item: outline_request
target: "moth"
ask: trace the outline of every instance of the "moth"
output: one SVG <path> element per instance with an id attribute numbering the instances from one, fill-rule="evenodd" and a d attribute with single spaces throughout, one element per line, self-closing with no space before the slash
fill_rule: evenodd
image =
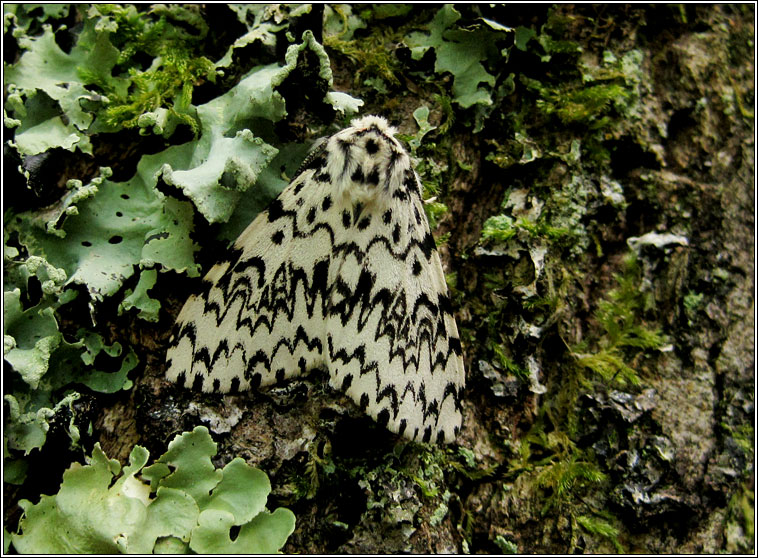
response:
<path id="1" fill-rule="evenodd" d="M 241 234 L 224 260 L 214 265 L 203 279 L 201 291 L 187 300 L 176 321 L 167 355 L 167 379 L 199 391 L 227 393 L 238 392 L 278 383 L 318 368 L 327 370 L 330 386 L 346 393 L 374 420 L 410 440 L 452 442 L 462 424 L 462 399 L 465 377 L 461 344 L 438 252 L 423 207 L 421 183 L 404 148 L 394 136 L 396 130 L 382 117 L 364 116 L 320 144 L 311 152 L 290 184 Z"/>

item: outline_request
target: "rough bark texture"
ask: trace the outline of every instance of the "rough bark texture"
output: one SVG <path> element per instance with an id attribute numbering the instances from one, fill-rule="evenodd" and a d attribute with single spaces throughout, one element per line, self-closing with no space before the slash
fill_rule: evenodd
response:
<path id="1" fill-rule="evenodd" d="M 537 99 L 552 103 L 547 87 L 561 96 L 582 86 L 577 70 L 568 90 L 549 76 L 563 55 L 535 67 L 535 58 L 514 48 L 500 78 L 515 74 L 515 91 L 498 99 L 481 132 L 474 134 L 463 115 L 427 154 L 450 165 L 443 197 L 449 209 L 435 235 L 451 234 L 441 250 L 447 272 L 457 272 L 454 295 L 468 369 L 463 431 L 455 445 L 443 449 L 405 443 L 369 421 L 348 399 L 330 390 L 320 374 L 261 393 L 215 397 L 177 389 L 163 379 L 167 332 L 185 297 L 189 282 L 160 281 L 154 292 L 168 310 L 158 327 L 135 320 L 114 327 L 114 336 L 137 348 L 145 368 L 129 393 L 101 401 L 93 434 L 108 455 L 123 461 L 136 442 L 158 456 L 174 434 L 206 424 L 219 444 L 218 466 L 239 455 L 269 474 L 274 488 L 270 507 L 286 505 L 297 515 L 297 526 L 284 551 L 303 553 L 488 552 L 562 553 L 615 551 L 669 553 L 752 552 L 752 521 L 754 381 L 754 14 L 752 6 L 560 6 L 553 8 L 481 8 L 484 15 L 511 27 L 549 28 L 555 37 L 582 47 L 566 64 L 599 67 L 606 51 L 619 59 L 636 50 L 633 112 L 596 109 L 611 121 L 597 131 L 590 121 L 564 121 L 541 110 Z M 639 385 L 601 378 L 579 360 L 581 354 L 597 354 L 610 343 L 597 312 L 620 282 L 625 277 L 637 298 L 631 314 L 619 318 L 661 333 L 664 340 L 655 350 L 623 346 L 619 353 L 639 379 Z M 439 125 L 446 117 L 434 98 L 438 86 L 422 82 L 401 46 L 396 50 L 410 93 L 398 101 L 375 95 L 364 111 L 388 113 L 408 135 L 417 131 L 411 113 L 422 103 L 433 107 L 429 122 Z M 501 213 L 532 218 L 563 233 L 520 231 L 500 245 L 481 241 L 485 220 Z M 533 161 L 517 151 L 514 164 L 497 164 L 492 139 L 508 150 L 515 133 L 511 119 L 492 116 L 520 114 L 521 130 L 541 154 Z M 354 90 L 355 61 L 329 50 L 337 90 Z M 626 240 L 653 232 L 660 236 L 631 248 Z M 528 89 L 519 75 L 544 81 L 545 90 Z M 580 141 L 580 159 L 569 158 L 572 139 Z"/>

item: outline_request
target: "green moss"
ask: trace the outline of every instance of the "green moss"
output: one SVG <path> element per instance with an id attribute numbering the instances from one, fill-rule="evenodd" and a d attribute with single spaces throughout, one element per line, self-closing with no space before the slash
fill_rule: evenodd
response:
<path id="1" fill-rule="evenodd" d="M 395 85 L 400 83 L 399 78 L 401 67 L 397 58 L 387 45 L 397 41 L 397 31 L 391 31 L 386 27 L 376 27 L 374 31 L 367 36 L 360 39 L 343 40 L 339 35 L 324 35 L 324 46 L 340 53 L 354 62 L 357 67 L 355 78 L 356 83 L 367 77 L 378 77 L 388 84 Z"/>
<path id="2" fill-rule="evenodd" d="M 611 541 L 618 553 L 623 554 L 625 550 L 618 540 L 619 529 L 612 525 L 606 518 L 599 516 L 593 516 L 584 515 L 576 517 L 577 522 L 586 532 L 603 537 Z"/>
<path id="3" fill-rule="evenodd" d="M 504 554 L 519 554 L 519 549 L 517 544 L 507 539 L 501 535 L 497 535 L 494 540 L 495 544 L 499 547 Z"/>
<path id="4" fill-rule="evenodd" d="M 725 552 L 735 554 L 752 552 L 755 544 L 755 495 L 752 482 L 746 480 L 731 498 L 727 507 L 725 522 Z"/>
<path id="5" fill-rule="evenodd" d="M 637 287 L 641 281 L 641 270 L 635 256 L 629 255 L 626 260 L 623 274 L 614 276 L 619 286 L 609 292 L 606 298 L 600 301 L 594 316 L 602 331 L 594 343 L 583 342 L 574 346 L 572 351 L 576 364 L 582 369 L 593 373 L 607 383 L 623 387 L 628 384 L 639 385 L 640 380 L 635 370 L 629 365 L 641 351 L 657 349 L 663 346 L 665 339 L 659 330 L 647 328 L 641 317 L 645 302 L 644 297 Z M 591 344 L 595 350 L 588 350 Z M 589 379 L 582 376 L 584 382 Z"/>
<path id="6" fill-rule="evenodd" d="M 703 293 L 699 293 L 692 291 L 688 291 L 688 293 L 684 296 L 682 301 L 685 310 L 688 316 L 692 316 L 696 313 L 700 306 L 703 300 L 705 295 Z"/>
<path id="7" fill-rule="evenodd" d="M 615 285 L 598 304 L 594 317 L 594 328 L 585 334 L 587 340 L 570 348 L 562 361 L 556 363 L 557 374 L 550 377 L 549 390 L 529 431 L 521 439 L 516 457 L 510 462 L 509 469 L 514 478 L 526 475 L 523 480 L 541 501 L 541 514 L 561 514 L 568 517 L 574 527 L 590 535 L 605 538 L 621 553 L 618 522 L 609 512 L 588 504 L 585 495 L 602 491 L 609 483 L 607 476 L 601 469 L 593 450 L 579 444 L 582 420 L 579 399 L 582 394 L 595 391 L 599 387 L 616 388 L 640 385 L 642 380 L 637 370 L 637 364 L 647 351 L 660 348 L 664 342 L 662 334 L 643 320 L 644 296 L 641 292 L 642 272 L 638 261 L 631 254 L 625 261 L 623 271 L 615 277 Z M 560 305 L 567 284 L 563 283 L 552 291 L 556 306 Z"/>
<path id="8" fill-rule="evenodd" d="M 491 343 L 490 347 L 497 361 L 506 372 L 527 381 L 529 377 L 529 372 L 525 367 L 521 366 L 508 356 L 503 349 L 504 345 L 505 344 Z"/>
<path id="9" fill-rule="evenodd" d="M 194 87 L 205 80 L 215 81 L 215 67 L 209 59 L 199 54 L 208 31 L 207 26 L 196 9 L 177 6 L 158 6 L 147 12 L 137 12 L 134 6 L 110 5 L 104 4 L 91 7 L 89 17 L 101 16 L 99 24 L 113 30 L 109 40 L 119 51 L 117 64 L 127 71 L 129 83 L 127 91 L 86 68 L 78 68 L 84 82 L 99 86 L 108 97 L 110 102 L 103 112 L 103 124 L 114 129 L 138 127 L 141 115 L 164 108 L 180 122 L 189 125 L 196 135 L 199 127 L 190 109 Z M 154 59 L 147 70 L 140 69 L 138 57 L 146 55 Z M 189 27 L 193 32 L 185 31 L 184 26 Z"/>
<path id="10" fill-rule="evenodd" d="M 481 241 L 484 243 L 504 243 L 516 236 L 519 231 L 525 231 L 532 238 L 541 238 L 551 241 L 557 241 L 571 235 L 571 231 L 566 228 L 553 226 L 542 220 L 534 222 L 526 218 L 520 218 L 516 220 L 507 215 L 500 214 L 487 219 L 484 224 L 481 235 Z"/>

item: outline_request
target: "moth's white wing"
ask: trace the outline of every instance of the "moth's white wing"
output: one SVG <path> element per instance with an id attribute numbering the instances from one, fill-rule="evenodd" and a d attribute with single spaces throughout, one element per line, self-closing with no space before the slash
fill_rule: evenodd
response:
<path id="1" fill-rule="evenodd" d="M 464 374 L 460 343 L 439 258 L 423 209 L 418 181 L 407 156 L 384 119 L 366 116 L 325 142 L 281 195 L 239 236 L 231 256 L 213 267 L 203 280 L 203 291 L 189 299 L 179 315 L 168 356 L 167 378 L 203 391 L 235 391 L 271 384 L 322 365 L 328 369 L 332 386 L 347 392 L 373 419 L 413 440 L 452 442 L 460 427 Z"/>
<path id="2" fill-rule="evenodd" d="M 312 169 L 305 169 L 245 230 L 236 241 L 228 258 L 215 265 L 203 279 L 201 292 L 189 298 L 178 317 L 167 358 L 169 379 L 203 391 L 234 392 L 271 384 L 299 374 L 324 363 L 325 303 L 329 286 L 333 283 L 337 264 L 333 258 L 333 225 L 328 220 L 336 213 L 331 209 L 333 190 L 330 181 L 318 180 Z"/>
<path id="3" fill-rule="evenodd" d="M 464 372 L 461 348 L 440 260 L 422 205 L 420 185 L 407 156 L 382 119 L 363 119 L 342 141 L 330 160 L 345 166 L 346 170 L 334 169 L 331 174 L 354 177 L 347 191 L 352 195 L 354 211 L 340 223 L 347 234 L 346 241 L 335 246 L 334 254 L 341 262 L 330 300 L 326 344 L 326 361 L 332 385 L 343 390 L 379 423 L 413 440 L 451 442 L 461 427 L 461 400 L 464 383 Z"/>

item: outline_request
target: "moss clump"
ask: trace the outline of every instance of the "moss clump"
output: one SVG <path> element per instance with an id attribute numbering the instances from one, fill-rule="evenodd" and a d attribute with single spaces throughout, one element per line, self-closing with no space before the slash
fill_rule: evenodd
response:
<path id="1" fill-rule="evenodd" d="M 197 135 L 198 125 L 190 110 L 194 87 L 206 80 L 214 82 L 216 77 L 214 65 L 207 57 L 199 55 L 209 29 L 196 9 L 177 6 L 156 6 L 148 12 L 139 12 L 132 5 L 97 5 L 90 9 L 90 16 L 100 15 L 102 24 L 114 30 L 109 39 L 119 51 L 117 65 L 125 69 L 129 83 L 127 88 L 117 87 L 80 67 L 80 73 L 87 82 L 100 86 L 110 101 L 103 114 L 103 124 L 114 129 L 136 127 L 142 114 L 164 108 L 181 122 L 188 125 Z M 139 68 L 146 58 L 153 59 L 146 71 Z"/>
<path id="2" fill-rule="evenodd" d="M 594 343 L 585 341 L 572 347 L 572 354 L 577 365 L 584 371 L 592 372 L 608 384 L 623 388 L 628 384 L 636 386 L 640 384 L 640 380 L 635 370 L 627 363 L 634 362 L 643 351 L 659 349 L 666 341 L 658 329 L 650 329 L 639 319 L 644 306 L 644 298 L 640 292 L 638 286 L 641 280 L 641 270 L 637 260 L 633 255 L 626 258 L 624 273 L 615 276 L 618 286 L 608 293 L 607 297 L 600 301 L 594 317 L 603 332 Z M 582 372 L 581 379 L 585 384 L 589 380 Z M 594 350 L 589 348 L 594 345 Z"/>
<path id="3" fill-rule="evenodd" d="M 388 84 L 395 85 L 400 83 L 398 76 L 401 69 L 401 65 L 391 49 L 387 49 L 387 45 L 397 42 L 399 36 L 396 30 L 391 31 L 385 27 L 378 27 L 366 37 L 347 40 L 342 38 L 348 30 L 346 18 L 342 33 L 335 35 L 324 35 L 324 46 L 340 53 L 355 63 L 357 67 L 355 78 L 356 84 L 363 77 L 378 77 Z M 339 10 L 340 16 L 345 17 Z"/>
<path id="4" fill-rule="evenodd" d="M 556 508 L 571 521 L 572 526 L 590 534 L 608 539 L 619 552 L 623 551 L 615 518 L 595 503 L 591 505 L 582 496 L 598 493 L 608 482 L 606 474 L 602 471 L 592 448 L 580 442 L 581 414 L 579 399 L 584 394 L 606 389 L 640 385 L 641 381 L 636 368 L 645 351 L 661 348 L 665 341 L 660 331 L 649 327 L 642 318 L 645 297 L 638 288 L 642 280 L 640 265 L 632 255 L 626 259 L 623 272 L 615 277 L 616 285 L 599 303 L 594 316 L 596 332 L 581 343 L 571 346 L 555 383 L 550 386 L 549 394 L 541 406 L 537 418 L 528 433 L 522 437 L 517 457 L 511 461 L 510 470 L 514 476 L 529 475 L 531 488 L 543 502 L 541 512 L 545 514 Z"/>

